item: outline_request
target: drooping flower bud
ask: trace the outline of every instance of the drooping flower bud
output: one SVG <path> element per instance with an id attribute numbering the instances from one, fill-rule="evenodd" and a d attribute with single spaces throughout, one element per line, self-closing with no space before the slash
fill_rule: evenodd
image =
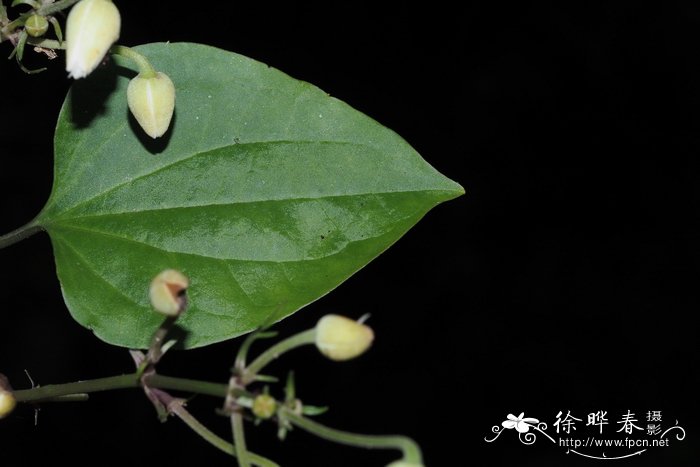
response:
<path id="1" fill-rule="evenodd" d="M 110 48 L 119 37 L 121 22 L 120 14 L 116 6 L 110 0 L 81 0 L 70 11 L 66 24 L 66 69 L 71 77 L 75 79 L 82 78 L 91 73 L 100 63 Z"/>
<path id="2" fill-rule="evenodd" d="M 316 345 L 322 354 L 333 360 L 339 361 L 350 360 L 364 353 L 370 346 L 374 338 L 374 334 L 371 328 L 364 324 L 339 315 L 329 314 L 320 319 L 316 326 Z"/>
<path id="3" fill-rule="evenodd" d="M 141 73 L 132 79 L 128 85 L 127 94 L 128 106 L 141 127 L 150 137 L 155 138 L 162 136 L 168 129 L 173 115 L 175 104 L 175 88 L 173 83 L 166 74 L 159 72 L 152 76 L 146 77 Z"/>
<path id="4" fill-rule="evenodd" d="M 156 276 L 151 283 L 149 291 L 149 295 L 152 306 L 157 311 L 168 316 L 178 316 L 186 308 L 186 290 L 189 285 L 189 279 L 177 270 L 169 269 L 163 271 Z"/>
<path id="5" fill-rule="evenodd" d="M 30 36 L 35 37 L 40 37 L 44 35 L 48 30 L 49 24 L 48 20 L 43 16 L 37 14 L 33 14 L 26 21 L 24 26 L 26 31 Z"/>

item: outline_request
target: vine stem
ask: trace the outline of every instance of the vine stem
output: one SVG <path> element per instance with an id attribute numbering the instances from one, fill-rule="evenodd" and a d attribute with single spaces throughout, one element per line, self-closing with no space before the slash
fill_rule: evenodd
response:
<path id="1" fill-rule="evenodd" d="M 141 387 L 141 376 L 138 372 L 134 373 L 62 384 L 52 384 L 28 389 L 12 391 L 17 402 L 37 402 L 48 401 L 61 396 L 97 392 L 110 390 Z M 149 387 L 182 391 L 224 398 L 228 392 L 228 385 L 210 382 L 153 374 L 143 379 Z"/>
<path id="2" fill-rule="evenodd" d="M 43 229 L 35 220 L 7 234 L 0 236 L 0 249 L 5 248 L 22 240 L 29 237 Z"/>
<path id="3" fill-rule="evenodd" d="M 139 372 L 128 374 L 63 384 L 54 384 L 22 390 L 14 390 L 13 395 L 18 402 L 33 403 L 44 402 L 79 401 L 86 400 L 88 393 L 119 389 L 134 388 L 141 388 L 141 376 Z M 224 398 L 229 390 L 228 385 L 204 381 L 153 374 L 144 378 L 144 382 L 150 387 L 162 389 L 176 390 Z M 222 451 L 235 457 L 237 453 L 236 447 L 218 436 L 203 425 L 180 404 L 171 404 L 168 409 L 206 441 Z M 259 467 L 279 467 L 277 464 L 262 456 L 246 451 L 250 463 Z M 241 395 L 247 395 L 243 389 Z"/>
<path id="4" fill-rule="evenodd" d="M 172 413 L 178 417 L 190 428 L 201 437 L 215 447 L 225 453 L 235 457 L 236 455 L 236 450 L 235 446 L 212 432 L 202 424 L 186 410 L 181 406 L 172 407 Z M 248 451 L 251 463 L 260 467 L 279 467 L 279 465 L 263 457 Z"/>
<path id="5" fill-rule="evenodd" d="M 393 435 L 370 435 L 360 434 L 343 431 L 325 426 L 296 413 L 291 409 L 283 406 L 280 410 L 280 415 L 296 426 L 314 435 L 327 440 L 342 444 L 364 448 L 377 449 L 396 449 L 401 451 L 405 462 L 422 465 L 422 454 L 418 445 L 411 439 L 405 436 Z"/>
<path id="6" fill-rule="evenodd" d="M 268 364 L 284 353 L 302 345 L 311 344 L 315 342 L 316 330 L 313 328 L 294 335 L 286 339 L 279 342 L 268 349 L 259 356 L 246 368 L 242 378 L 242 385 L 244 386 L 255 381 L 257 374 Z"/>
<path id="7" fill-rule="evenodd" d="M 250 454 L 247 450 L 245 439 L 243 419 L 243 415 L 239 407 L 237 407 L 230 416 L 233 434 L 235 451 L 236 451 L 236 456 L 238 460 L 239 467 L 250 467 Z"/>

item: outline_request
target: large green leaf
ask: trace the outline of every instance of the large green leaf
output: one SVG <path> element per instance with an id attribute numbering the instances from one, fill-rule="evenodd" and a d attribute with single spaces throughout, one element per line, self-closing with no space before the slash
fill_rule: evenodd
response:
<path id="1" fill-rule="evenodd" d="M 398 135 L 317 88 L 243 56 L 207 46 L 186 43 L 170 44 L 159 43 L 138 47 L 158 69 L 170 75 L 177 89 L 176 114 L 171 132 L 155 142 L 146 138 L 127 110 L 126 87 L 134 73 L 124 60 L 74 85 L 61 111 L 55 135 L 55 179 L 52 194 L 38 221 L 52 237 L 58 273 L 67 306 L 76 320 L 110 344 L 144 348 L 161 318 L 151 311 L 146 289 L 152 277 L 165 268 L 179 268 L 191 278 L 190 306 L 179 322 L 188 332 L 184 346 L 196 347 L 240 335 L 272 319 L 281 319 L 330 291 L 392 244 L 436 204 L 464 193 L 461 187 L 435 171 Z"/>

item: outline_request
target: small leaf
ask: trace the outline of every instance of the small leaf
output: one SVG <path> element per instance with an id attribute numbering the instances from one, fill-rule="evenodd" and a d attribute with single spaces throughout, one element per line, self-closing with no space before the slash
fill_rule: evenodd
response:
<path id="1" fill-rule="evenodd" d="M 292 406 L 296 403 L 296 395 L 295 382 L 294 371 L 289 371 L 285 385 L 285 403 Z"/>
<path id="2" fill-rule="evenodd" d="M 53 27 L 53 29 L 59 43 L 60 44 L 62 45 L 63 41 L 63 37 L 62 30 L 60 24 L 56 18 L 55 17 L 51 17 L 50 16 L 49 21 Z"/>
<path id="3" fill-rule="evenodd" d="M 127 110 L 126 86 L 135 73 L 127 60 L 115 58 L 116 66 L 101 67 L 96 75 L 73 86 L 60 114 L 55 137 L 55 180 L 52 194 L 38 221 L 52 237 L 58 274 L 67 306 L 75 319 L 109 343 L 134 348 L 145 348 L 160 319 L 150 308 L 147 289 L 152 277 L 165 268 L 177 268 L 190 278 L 189 307 L 177 323 L 186 331 L 183 346 L 196 347 L 231 338 L 281 319 L 329 292 L 391 245 L 435 205 L 464 193 L 462 188 L 433 169 L 398 135 L 315 87 L 248 58 L 204 45 L 159 43 L 136 47 L 158 69 L 169 75 L 176 87 L 177 103 L 170 131 L 156 141 L 146 138 Z"/>
<path id="4" fill-rule="evenodd" d="M 275 383 L 279 381 L 279 378 L 273 376 L 257 374 L 255 377 L 255 382 L 262 382 Z"/>
<path id="5" fill-rule="evenodd" d="M 308 416 L 317 416 L 326 413 L 329 409 L 329 407 L 325 406 L 321 407 L 319 406 L 303 405 L 302 410 L 302 414 Z"/>

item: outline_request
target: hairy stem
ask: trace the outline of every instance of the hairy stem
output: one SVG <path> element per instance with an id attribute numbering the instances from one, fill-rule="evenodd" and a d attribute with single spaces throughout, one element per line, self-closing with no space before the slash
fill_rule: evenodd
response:
<path id="1" fill-rule="evenodd" d="M 395 449 L 400 450 L 403 454 L 403 458 L 406 462 L 418 464 L 422 464 L 422 455 L 419 446 L 411 439 L 405 436 L 393 435 L 368 435 L 352 433 L 339 430 L 325 426 L 302 416 L 287 407 L 280 408 L 281 415 L 294 425 L 314 435 L 324 439 L 342 444 L 359 447 L 373 449 Z"/>
<path id="2" fill-rule="evenodd" d="M 284 353 L 300 346 L 314 343 L 316 333 L 314 328 L 294 335 L 272 346 L 255 359 L 246 369 L 242 378 L 242 385 L 251 384 L 259 372 L 268 364 Z"/>
<path id="3" fill-rule="evenodd" d="M 0 249 L 4 248 L 20 241 L 31 236 L 36 233 L 42 230 L 42 227 L 33 221 L 24 226 L 17 229 L 7 234 L 0 236 Z"/>
<path id="4" fill-rule="evenodd" d="M 54 400 L 58 397 L 76 394 L 84 394 L 110 390 L 130 388 L 137 388 L 141 386 L 140 374 L 137 372 L 129 374 L 63 384 L 54 384 L 27 389 L 13 391 L 15 397 L 18 402 L 41 402 Z M 144 379 L 147 385 L 154 388 L 175 390 L 224 398 L 228 392 L 228 385 L 210 382 L 165 376 L 154 374 Z"/>

